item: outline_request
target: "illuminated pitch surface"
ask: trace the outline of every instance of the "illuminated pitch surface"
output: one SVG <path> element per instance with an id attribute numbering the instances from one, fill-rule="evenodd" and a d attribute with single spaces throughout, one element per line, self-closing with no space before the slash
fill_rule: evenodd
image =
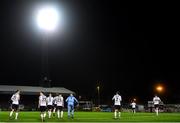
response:
<path id="1" fill-rule="evenodd" d="M 180 113 L 160 113 L 158 117 L 153 113 L 138 113 L 134 115 L 131 113 L 122 113 L 122 115 L 121 119 L 113 119 L 113 115 L 114 116 L 112 112 L 75 112 L 75 116 L 74 119 L 68 119 L 67 116 L 67 112 L 64 113 L 64 118 L 62 119 L 58 119 L 54 117 L 51 118 L 53 119 L 48 119 L 46 116 L 46 122 L 96 122 L 94 121 L 101 122 L 117 122 L 121 121 L 126 122 L 163 122 L 180 122 Z M 20 112 L 19 117 L 20 118 L 16 121 L 11 119 L 9 119 L 9 112 L 0 112 L 0 122 L 41 122 L 39 114 L 41 113 L 37 112 Z"/>

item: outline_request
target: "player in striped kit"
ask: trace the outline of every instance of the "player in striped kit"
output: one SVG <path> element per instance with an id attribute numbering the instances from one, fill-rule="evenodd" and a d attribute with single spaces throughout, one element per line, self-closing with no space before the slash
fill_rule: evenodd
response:
<path id="1" fill-rule="evenodd" d="M 9 115 L 10 119 L 12 117 L 14 110 L 16 112 L 15 115 L 15 120 L 17 120 L 18 116 L 19 106 L 20 96 L 20 92 L 18 89 L 15 93 L 16 94 L 13 94 L 11 98 L 12 104 L 12 108 L 11 106 L 12 109 Z"/>
<path id="2" fill-rule="evenodd" d="M 154 96 L 153 101 L 155 109 L 155 110 L 157 117 L 159 113 L 158 114 L 159 110 L 159 105 L 161 101 L 161 100 L 156 94 L 155 97 Z"/>
<path id="3" fill-rule="evenodd" d="M 61 94 L 57 97 L 56 101 L 57 105 L 57 112 L 58 118 L 63 118 L 63 110 L 64 104 L 64 100 Z"/>
<path id="4" fill-rule="evenodd" d="M 137 113 L 136 112 L 136 104 L 134 100 L 133 101 L 131 104 L 133 114 Z"/>
<path id="5" fill-rule="evenodd" d="M 122 99 L 120 95 L 119 96 L 119 92 L 116 92 L 116 95 L 113 96 L 112 100 L 114 100 L 114 108 L 115 106 L 114 117 L 116 120 L 117 116 L 117 112 L 119 115 L 118 116 L 120 119 L 121 115 L 121 103 Z"/>
<path id="6" fill-rule="evenodd" d="M 39 107 L 41 112 L 40 116 L 43 123 L 45 121 L 46 113 L 46 108 L 47 104 L 46 97 L 43 92 L 40 92 L 39 100 L 39 104 L 38 107 Z"/>
<path id="7" fill-rule="evenodd" d="M 56 94 L 56 95 L 53 99 L 53 115 L 54 117 L 56 112 L 57 106 L 57 100 L 58 94 Z"/>
<path id="8" fill-rule="evenodd" d="M 51 114 L 53 109 L 53 98 L 51 93 L 50 93 L 46 100 L 47 102 L 48 113 L 48 117 L 51 118 Z"/>

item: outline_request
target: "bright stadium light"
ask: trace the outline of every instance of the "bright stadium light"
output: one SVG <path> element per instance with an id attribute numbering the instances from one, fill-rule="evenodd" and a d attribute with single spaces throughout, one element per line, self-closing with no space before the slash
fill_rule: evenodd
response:
<path id="1" fill-rule="evenodd" d="M 98 93 L 100 88 L 98 85 L 97 87 Z"/>
<path id="2" fill-rule="evenodd" d="M 162 87 L 164 86 L 160 86 L 160 85 L 156 87 L 156 89 L 158 92 L 162 92 L 164 88 Z"/>
<path id="3" fill-rule="evenodd" d="M 52 31 L 56 29 L 58 25 L 59 17 L 58 10 L 57 12 L 56 8 L 52 7 L 43 7 L 45 8 L 40 9 L 37 14 L 37 23 L 39 27 L 40 28 L 46 31 Z"/>
<path id="4" fill-rule="evenodd" d="M 48 81 L 49 86 L 51 81 L 49 78 L 50 78 L 49 75 L 49 57 L 48 53 L 49 51 L 48 42 L 53 39 L 51 39 L 50 36 L 52 36 L 51 34 L 55 33 L 55 31 L 59 30 L 58 27 L 62 26 L 62 17 L 61 12 L 58 6 L 56 5 L 52 5 L 48 4 L 50 5 L 44 5 L 38 6 L 38 7 L 35 14 L 35 20 L 38 27 L 42 33 L 43 41 L 42 45 L 43 47 L 42 51 L 43 56 L 42 61 L 42 80 L 45 85 L 45 82 Z"/>

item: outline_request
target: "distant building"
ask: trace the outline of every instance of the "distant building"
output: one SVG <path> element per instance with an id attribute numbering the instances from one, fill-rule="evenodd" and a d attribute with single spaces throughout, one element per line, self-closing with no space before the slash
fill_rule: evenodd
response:
<path id="1" fill-rule="evenodd" d="M 46 87 L 48 88 L 44 87 L 30 86 L 23 86 L 7 85 L 0 85 L 0 93 L 3 94 L 11 94 L 15 92 L 16 90 L 20 90 L 21 92 L 21 94 L 28 95 L 35 95 L 39 94 L 40 91 L 42 91 L 46 93 L 52 93 L 56 94 L 57 93 L 62 93 L 60 94 L 67 95 L 71 93 L 74 94 L 76 93 L 63 87 Z"/>
<path id="2" fill-rule="evenodd" d="M 75 94 L 76 93 L 63 87 L 46 87 L 28 86 L 24 86 L 6 85 L 0 85 L 0 94 L 1 98 L 0 105 L 0 110 L 4 110 L 5 111 L 9 110 L 11 106 L 10 99 L 12 95 L 16 90 L 20 90 L 21 92 L 21 98 L 20 105 L 20 109 L 26 111 L 34 111 L 38 110 L 38 100 L 39 92 L 42 91 L 47 95 L 51 92 L 54 97 L 57 94 L 61 94 L 65 97 L 72 93 L 73 94 Z"/>

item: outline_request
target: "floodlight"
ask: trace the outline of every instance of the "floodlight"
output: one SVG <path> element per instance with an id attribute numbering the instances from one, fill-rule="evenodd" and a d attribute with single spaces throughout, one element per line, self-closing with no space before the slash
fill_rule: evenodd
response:
<path id="1" fill-rule="evenodd" d="M 58 25 L 59 17 L 58 11 L 54 8 L 52 7 L 45 7 L 41 9 L 40 9 L 37 14 L 37 23 L 39 27 L 40 28 L 46 31 L 51 31 L 55 30 Z"/>
<path id="2" fill-rule="evenodd" d="M 157 86 L 156 89 L 158 92 L 162 92 L 163 91 L 163 87 L 161 86 Z"/>

